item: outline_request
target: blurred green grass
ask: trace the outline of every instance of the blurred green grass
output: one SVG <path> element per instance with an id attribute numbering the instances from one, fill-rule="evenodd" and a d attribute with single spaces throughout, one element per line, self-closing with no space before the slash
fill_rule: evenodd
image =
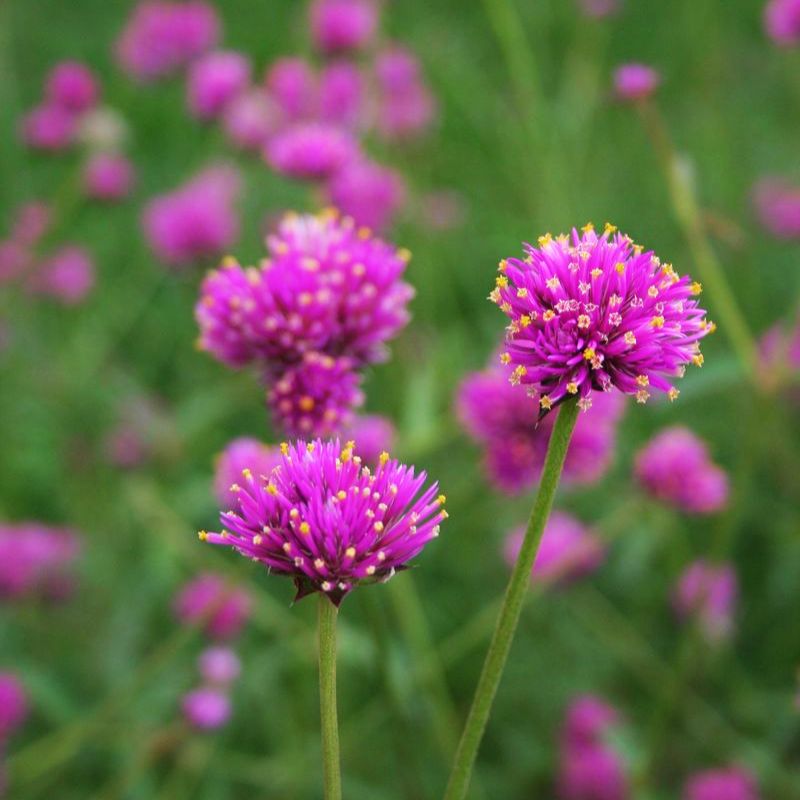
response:
<path id="1" fill-rule="evenodd" d="M 79 207 L 62 233 L 89 246 L 99 266 L 98 289 L 84 306 L 72 311 L 41 302 L 0 301 L 15 333 L 14 347 L 0 357 L 0 517 L 74 524 L 85 536 L 82 585 L 76 602 L 60 610 L 0 608 L 0 662 L 25 672 L 36 713 L 13 747 L 22 751 L 55 727 L 73 725 L 134 675 L 140 663 L 177 630 L 168 608 L 177 584 L 202 568 L 220 569 L 258 588 L 261 613 L 240 644 L 247 671 L 236 690 L 233 725 L 212 740 L 194 743 L 172 775 L 164 764 L 147 771 L 125 797 L 197 797 L 317 797 L 318 779 L 312 607 L 289 607 L 290 587 L 194 542 L 193 530 L 211 524 L 215 511 L 209 487 L 213 455 L 234 435 L 269 436 L 257 381 L 249 374 L 233 374 L 195 349 L 192 311 L 200 274 L 167 275 L 141 241 L 138 219 L 142 203 L 226 151 L 217 134 L 197 127 L 184 113 L 180 81 L 139 89 L 112 68 L 108 49 L 131 4 L 89 0 L 6 0 L 0 10 L 0 221 L 25 199 L 51 197 L 74 179 L 77 159 L 31 156 L 16 142 L 17 117 L 37 101 L 47 68 L 64 57 L 84 59 L 103 75 L 104 98 L 127 115 L 140 180 L 134 199 L 118 208 Z M 485 300 L 498 260 L 545 231 L 609 219 L 686 272 L 693 268 L 652 153 L 634 113 L 609 101 L 609 73 L 620 60 L 648 60 L 665 73 L 660 101 L 676 143 L 692 163 L 702 204 L 742 232 L 740 244 L 714 243 L 751 327 L 758 333 L 792 310 L 800 289 L 796 247 L 770 241 L 754 224 L 747 194 L 758 175 L 798 170 L 799 61 L 769 46 L 760 28 L 761 4 L 745 0 L 633 3 L 610 24 L 581 20 L 571 2 L 407 2 L 385 4 L 385 31 L 418 51 L 443 109 L 436 134 L 409 151 L 385 147 L 374 151 L 402 170 L 416 192 L 445 187 L 459 191 L 467 206 L 467 224 L 453 233 L 434 233 L 406 218 L 392 236 L 414 253 L 408 276 L 417 289 L 413 323 L 393 347 L 393 359 L 368 375 L 368 409 L 390 414 L 401 426 L 401 450 L 443 482 L 452 519 L 414 573 L 437 642 L 444 642 L 499 594 L 506 578 L 498 547 L 506 530 L 526 516 L 527 500 L 504 501 L 483 489 L 477 453 L 456 431 L 452 394 L 465 371 L 482 367 L 502 328 L 496 310 Z M 723 331 L 705 346 L 707 367 L 685 379 L 680 403 L 628 409 L 614 471 L 598 489 L 564 495 L 559 503 L 589 521 L 603 521 L 631 500 L 630 456 L 658 426 L 683 421 L 710 441 L 716 459 L 737 476 L 735 508 L 717 521 L 687 521 L 650 508 L 628 522 L 601 574 L 587 586 L 547 596 L 527 610 L 482 753 L 481 778 L 491 798 L 549 796 L 558 722 L 571 694 L 595 690 L 614 700 L 630 719 L 632 759 L 640 759 L 652 707 L 674 664 L 678 637 L 665 597 L 689 555 L 707 553 L 720 527 L 729 532 L 744 594 L 732 648 L 706 657 L 672 721 L 657 797 L 673 797 L 689 769 L 740 758 L 756 767 L 770 797 L 785 800 L 800 784 L 787 776 L 800 755 L 800 731 L 790 702 L 800 651 L 800 629 L 790 618 L 800 596 L 796 407 L 766 406 L 742 380 Z M 388 594 L 376 587 L 370 597 L 390 628 L 388 663 L 410 734 L 410 763 L 396 764 L 393 708 L 385 696 L 367 608 L 355 598 L 345 606 L 340 675 L 347 796 L 354 800 L 407 797 L 401 771 L 411 771 L 422 797 L 435 797 L 446 773 L 431 733 L 431 709 L 414 681 L 416 662 L 397 633 Z M 194 640 L 71 757 L 22 789 L 18 797 L 91 797 L 139 756 L 143 741 L 174 718 L 176 699 L 193 681 Z M 102 460 L 102 440 L 129 394 L 157 394 L 174 424 L 174 446 L 154 466 L 132 476 L 112 470 Z M 231 0 L 221 5 L 225 44 L 249 52 L 260 69 L 277 56 L 306 51 L 301 4 Z M 240 259 L 258 259 L 264 213 L 308 199 L 255 162 L 243 162 L 246 184 Z M 447 677 L 459 714 L 465 712 L 480 664 L 482 643 L 449 666 Z M 514 7 L 510 53 L 502 38 L 505 10 Z"/>

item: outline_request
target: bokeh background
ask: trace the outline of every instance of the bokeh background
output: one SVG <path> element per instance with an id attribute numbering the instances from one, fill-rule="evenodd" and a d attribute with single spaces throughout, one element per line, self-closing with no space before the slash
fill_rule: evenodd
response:
<path id="1" fill-rule="evenodd" d="M 0 318 L 6 335 L 0 357 L 0 524 L 32 520 L 76 530 L 82 546 L 70 599 L 53 602 L 36 596 L 0 601 L 0 668 L 19 675 L 28 695 L 29 717 L 4 748 L 13 798 L 316 798 L 320 781 L 313 600 L 291 606 L 292 586 L 221 550 L 200 545 L 194 532 L 214 525 L 213 458 L 231 438 L 245 434 L 274 442 L 257 377 L 247 370 L 235 373 L 196 349 L 193 311 L 200 281 L 213 259 L 176 272 L 160 264 L 143 237 L 140 220 L 145 203 L 221 159 L 241 169 L 240 236 L 232 250 L 244 264 L 262 258 L 265 221 L 284 209 L 314 210 L 316 194 L 232 149 L 216 125 L 201 125 L 187 113 L 182 75 L 142 86 L 118 69 L 110 51 L 134 4 L 93 0 L 5 0 L 0 9 L 0 233 L 5 237 L 22 202 L 51 202 L 55 221 L 45 243 L 80 242 L 95 260 L 96 286 L 82 302 L 69 307 L 11 284 L 0 286 Z M 340 651 L 340 713 L 347 798 L 435 798 L 443 786 L 455 737 L 467 709 L 507 571 L 501 548 L 507 532 L 525 520 L 532 495 L 509 498 L 487 486 L 479 451 L 458 425 L 453 399 L 465 374 L 483 367 L 502 335 L 503 317 L 487 299 L 498 261 L 544 233 L 608 220 L 701 281 L 703 251 L 691 235 L 708 242 L 754 336 L 794 316 L 800 289 L 798 240 L 772 238 L 753 209 L 753 187 L 765 174 L 800 179 L 800 51 L 776 46 L 763 31 L 763 3 L 754 0 L 628 1 L 617 15 L 588 17 L 573 0 L 405 1 L 382 4 L 381 38 L 398 40 L 417 54 L 438 107 L 435 124 L 412 142 L 388 142 L 366 135 L 369 154 L 403 174 L 409 200 L 386 236 L 414 253 L 406 277 L 417 289 L 411 324 L 391 346 L 392 358 L 366 374 L 367 410 L 389 416 L 399 429 L 395 451 L 442 482 L 451 517 L 411 574 L 356 593 L 342 605 Z M 757 376 L 754 388 L 728 338 L 709 283 L 702 298 L 721 329 L 704 344 L 705 366 L 686 375 L 678 403 L 629 404 L 618 431 L 612 468 L 597 485 L 561 492 L 556 506 L 573 513 L 611 542 L 603 567 L 567 587 L 532 590 L 481 754 L 474 798 L 554 797 L 561 755 L 559 734 L 568 705 L 578 694 L 598 694 L 621 713 L 610 745 L 624 766 L 631 798 L 678 798 L 691 773 L 739 763 L 754 774 L 763 798 L 800 798 L 800 720 L 795 699 L 800 658 L 799 416 L 796 390 Z M 47 71 L 63 59 L 81 59 L 97 73 L 104 103 L 119 111 L 130 131 L 126 151 L 138 174 L 132 195 L 115 205 L 86 203 L 79 188 L 83 149 L 51 156 L 26 149 L 17 133 L 22 115 L 39 101 Z M 196 659 L 205 644 L 202 631 L 178 624 L 171 606 L 184 582 L 211 570 L 251 592 L 254 613 L 234 644 L 244 668 L 232 691 L 231 722 L 211 734 L 189 733 L 180 724 L 180 698 L 197 683 Z M 730 475 L 730 499 L 716 515 L 690 516 L 647 499 L 632 477 L 634 455 L 661 427 L 684 423 L 707 442 L 713 458 Z M 257 78 L 280 55 L 313 58 L 304 3 L 228 0 L 217 4 L 224 45 L 251 56 Z M 670 599 L 675 580 L 693 559 L 713 556 L 733 563 L 741 587 L 730 636 L 715 644 L 675 618 Z M 700 205 L 687 225 L 636 107 L 613 98 L 612 71 L 625 60 L 651 63 L 664 78 L 655 101 L 680 159 L 680 175 Z M 123 468 L 109 457 L 109 436 L 132 419 L 147 453 L 133 468 Z"/>

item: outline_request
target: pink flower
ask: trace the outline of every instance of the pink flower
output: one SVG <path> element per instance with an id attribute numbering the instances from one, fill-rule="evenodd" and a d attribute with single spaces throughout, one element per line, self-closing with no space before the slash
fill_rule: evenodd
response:
<path id="1" fill-rule="evenodd" d="M 46 203 L 39 201 L 34 201 L 25 204 L 18 209 L 15 216 L 11 237 L 15 241 L 28 246 L 36 244 L 46 232 L 50 225 L 52 216 L 50 207 Z"/>
<path id="2" fill-rule="evenodd" d="M 200 260 L 217 256 L 235 242 L 239 231 L 239 222 L 234 205 L 240 190 L 238 173 L 231 167 L 208 168 L 171 193 L 153 198 L 144 210 L 143 221 L 145 235 L 156 256 L 167 265 L 178 267 Z"/>
<path id="3" fill-rule="evenodd" d="M 650 66 L 636 63 L 630 63 L 618 67 L 614 74 L 614 90 L 618 99 L 625 101 L 639 101 L 649 98 L 655 91 L 661 82 L 661 78 L 658 72 Z"/>
<path id="4" fill-rule="evenodd" d="M 563 584 L 591 574 L 601 565 L 605 556 L 605 548 L 597 535 L 590 531 L 579 521 L 566 513 L 555 511 L 551 515 L 547 523 L 536 557 L 532 572 L 532 580 L 548 584 Z M 506 560 L 511 567 L 515 563 L 524 537 L 524 526 L 514 532 L 508 537 L 504 548 Z"/>
<path id="5" fill-rule="evenodd" d="M 781 239 L 794 240 L 800 239 L 800 187 L 793 185 L 781 178 L 764 178 L 756 184 L 753 194 L 753 199 L 757 215 L 762 225 L 774 236 Z"/>
<path id="6" fill-rule="evenodd" d="M 274 103 L 263 90 L 254 89 L 232 99 L 223 112 L 223 128 L 228 138 L 235 146 L 244 150 L 260 152 L 277 129 L 279 122 L 279 112 Z"/>
<path id="7" fill-rule="evenodd" d="M 698 560 L 689 565 L 681 575 L 673 594 L 673 605 L 678 616 L 683 619 L 696 618 L 706 637 L 713 642 L 726 638 L 732 631 L 734 622 L 733 618 L 738 594 L 738 581 L 733 566 L 727 563 L 715 565 L 702 560 Z"/>
<path id="8" fill-rule="evenodd" d="M 96 105 L 99 94 L 99 90 L 93 74 L 89 68 L 80 62 L 70 61 L 64 61 L 57 65 L 51 72 L 47 79 L 45 93 L 47 102 L 60 107 L 68 111 L 78 113 L 87 111 Z"/>
<path id="9" fill-rule="evenodd" d="M 265 150 L 265 156 L 270 166 L 278 173 L 293 178 L 307 180 L 325 180 L 333 177 L 346 165 L 358 156 L 358 143 L 349 132 L 336 126 L 319 123 L 300 123 L 288 127 L 276 134 L 268 143 Z"/>
<path id="10" fill-rule="evenodd" d="M 432 122 L 436 111 L 435 101 L 423 80 L 418 60 L 409 50 L 393 44 L 376 58 L 375 72 L 378 89 L 378 130 L 386 139 L 400 139 L 411 138 L 424 132 Z"/>
<path id="11" fill-rule="evenodd" d="M 237 504 L 236 490 L 230 488 L 241 482 L 244 469 L 256 475 L 269 475 L 281 458 L 277 447 L 271 447 L 251 438 L 243 437 L 232 440 L 218 456 L 215 465 L 214 488 L 215 494 L 221 507 L 232 508 Z"/>
<path id="12" fill-rule="evenodd" d="M 123 199 L 130 193 L 134 179 L 134 171 L 133 166 L 127 158 L 119 154 L 101 152 L 91 156 L 84 169 L 84 184 L 87 195 L 94 200 L 111 202 Z"/>
<path id="13" fill-rule="evenodd" d="M 231 714 L 231 705 L 228 697 L 222 690 L 211 688 L 200 688 L 185 695 L 182 701 L 182 708 L 186 721 L 198 731 L 208 731 L 215 730 L 223 726 L 229 721 Z"/>
<path id="14" fill-rule="evenodd" d="M 341 60 L 328 65 L 322 70 L 319 80 L 319 112 L 321 120 L 330 123 L 356 128 L 364 119 L 364 101 L 365 89 L 363 76 L 356 65 Z"/>
<path id="15" fill-rule="evenodd" d="M 310 8 L 311 35 L 315 44 L 323 53 L 329 54 L 363 48 L 372 41 L 378 22 L 378 10 L 374 0 L 314 0 Z"/>
<path id="16" fill-rule="evenodd" d="M 759 800 L 760 796 L 755 778 L 747 769 L 735 765 L 725 768 L 705 771 L 696 773 L 690 777 L 686 784 L 683 795 L 684 800 Z"/>
<path id="17" fill-rule="evenodd" d="M 233 51 L 217 51 L 208 54 L 194 62 L 189 69 L 187 88 L 189 108 L 194 115 L 202 120 L 209 120 L 221 114 L 227 105 L 246 90 L 250 83 L 251 67 L 249 59 L 243 54 Z"/>
<path id="18" fill-rule="evenodd" d="M 625 800 L 630 797 L 628 783 L 620 757 L 608 747 L 593 747 L 575 752 L 569 751 L 562 757 L 558 783 L 558 799 L 563 800 Z"/>
<path id="19" fill-rule="evenodd" d="M 21 130 L 23 142 L 32 149 L 56 152 L 67 149 L 73 142 L 76 130 L 76 120 L 72 112 L 52 103 L 37 106 L 23 117 Z"/>
<path id="20" fill-rule="evenodd" d="M 288 121 L 296 121 L 312 118 L 317 106 L 317 79 L 311 66 L 300 58 L 284 58 L 276 61 L 269 68 L 265 77 L 265 84 L 269 93 Z"/>
<path id="21" fill-rule="evenodd" d="M 614 726 L 619 723 L 619 714 L 614 708 L 601 698 L 594 695 L 577 695 L 570 703 L 562 729 L 562 742 L 567 747 L 574 748 L 602 744 L 606 733 Z"/>
<path id="22" fill-rule="evenodd" d="M 240 660 L 230 648 L 222 646 L 213 646 L 203 651 L 200 656 L 198 665 L 201 676 L 207 683 L 223 687 L 232 684 L 238 677 L 241 670 Z"/>
<path id="23" fill-rule="evenodd" d="M 185 585 L 175 599 L 174 608 L 179 621 L 186 625 L 202 622 L 208 635 L 215 639 L 231 639 L 237 635 L 251 614 L 251 598 L 245 590 L 227 585 L 226 580 L 216 574 L 204 573 Z"/>
<path id="24" fill-rule="evenodd" d="M 785 47 L 795 46 L 800 40 L 800 0 L 769 0 L 764 9 L 764 23 L 767 34 L 777 45 Z"/>
<path id="25" fill-rule="evenodd" d="M 75 245 L 64 245 L 38 266 L 30 281 L 30 287 L 33 292 L 50 296 L 67 305 L 74 305 L 83 301 L 93 288 L 95 281 L 95 268 L 90 254 L 82 247 Z"/>
<path id="26" fill-rule="evenodd" d="M 394 425 L 388 418 L 378 415 L 364 415 L 355 417 L 344 429 L 341 433 L 344 439 L 354 441 L 358 452 L 367 465 L 374 466 L 378 461 L 382 453 L 390 451 L 394 448 L 396 433 Z"/>
<path id="27" fill-rule="evenodd" d="M 340 170 L 332 179 L 328 185 L 328 193 L 331 203 L 344 213 L 350 216 L 359 224 L 380 232 L 387 229 L 406 201 L 406 187 L 402 176 L 394 170 L 362 159 L 358 159 Z"/>

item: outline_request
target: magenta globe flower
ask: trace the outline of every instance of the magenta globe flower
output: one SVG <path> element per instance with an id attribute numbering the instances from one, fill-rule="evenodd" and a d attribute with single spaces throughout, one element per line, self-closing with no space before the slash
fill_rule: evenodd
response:
<path id="1" fill-rule="evenodd" d="M 711 461 L 706 445 L 686 427 L 678 426 L 665 429 L 653 438 L 636 456 L 635 475 L 640 484 L 655 498 L 689 514 L 707 514 L 721 511 L 727 504 L 729 490 L 727 474 Z"/>
<path id="2" fill-rule="evenodd" d="M 26 246 L 36 245 L 49 228 L 52 220 L 52 212 L 50 207 L 47 203 L 40 201 L 32 201 L 21 206 L 15 213 L 11 235 L 12 240 Z"/>
<path id="3" fill-rule="evenodd" d="M 439 523 L 446 518 L 443 495 L 437 496 L 437 483 L 423 489 L 427 476 L 382 455 L 374 471 L 364 466 L 350 442 L 343 447 L 337 442 L 314 441 L 282 445 L 283 460 L 268 478 L 246 473 L 242 481 L 237 508 L 220 516 L 225 529 L 217 533 L 200 532 L 201 540 L 232 547 L 244 556 L 263 564 L 270 572 L 294 578 L 298 598 L 317 591 L 325 595 L 336 605 L 357 585 L 390 579 L 397 570 L 404 569 L 439 532 Z"/>
<path id="4" fill-rule="evenodd" d="M 124 199 L 130 193 L 134 179 L 134 169 L 130 161 L 124 156 L 118 154 L 101 152 L 91 157 L 85 165 L 83 178 L 85 191 L 88 197 L 102 202 L 114 202 Z"/>
<path id="5" fill-rule="evenodd" d="M 0 672 L 0 747 L 2 747 L 5 741 L 25 720 L 28 714 L 28 705 L 27 696 L 23 684 L 15 674 L 10 672 Z"/>
<path id="6" fill-rule="evenodd" d="M 74 245 L 64 245 L 38 266 L 29 283 L 30 288 L 33 292 L 51 297 L 66 305 L 75 305 L 85 299 L 95 285 L 95 270 L 93 261 L 89 253 L 84 248 Z"/>
<path id="7" fill-rule="evenodd" d="M 299 58 L 283 58 L 276 61 L 269 67 L 265 76 L 265 85 L 270 96 L 288 121 L 293 122 L 311 118 L 316 111 L 318 91 L 316 74 L 310 64 Z"/>
<path id="8" fill-rule="evenodd" d="M 243 470 L 248 469 L 255 475 L 269 475 L 280 460 L 280 454 L 277 447 L 272 447 L 252 438 L 243 437 L 232 440 L 217 457 L 215 465 L 214 487 L 215 495 L 220 506 L 230 508 L 235 506 L 238 488 L 231 489 L 240 481 Z"/>
<path id="9" fill-rule="evenodd" d="M 414 292 L 402 279 L 410 254 L 386 243 L 331 211 L 316 216 L 289 214 L 281 222 L 276 233 L 267 237 L 269 257 L 259 268 L 243 268 L 235 262 L 227 262 L 205 279 L 195 313 L 201 330 L 199 346 L 233 367 L 254 361 L 271 366 L 296 364 L 306 352 L 314 351 L 335 357 L 347 356 L 360 365 L 380 360 L 385 354 L 385 342 L 397 334 L 409 319 L 407 305 Z"/>
<path id="10" fill-rule="evenodd" d="M 699 772 L 690 777 L 686 784 L 683 795 L 683 800 L 760 800 L 760 795 L 755 778 L 748 770 L 737 766 Z"/>
<path id="11" fill-rule="evenodd" d="M 581 235 L 574 229 L 571 236 L 541 237 L 538 248 L 525 244 L 526 258 L 502 260 L 497 285 L 490 297 L 510 319 L 503 362 L 512 366 L 511 383 L 525 386 L 539 404 L 541 416 L 573 395 L 584 410 L 590 406 L 594 392 L 616 388 L 644 403 L 655 389 L 666 393 L 673 400 L 679 393 L 670 380 L 683 374 L 686 364 L 703 364 L 698 342 L 713 329 L 695 298 L 702 288 L 678 273 L 609 225 L 600 237 L 589 224 Z"/>
<path id="12" fill-rule="evenodd" d="M 73 143 L 76 131 L 76 118 L 72 112 L 52 103 L 47 103 L 34 108 L 23 117 L 21 124 L 21 136 L 24 144 L 33 149 L 52 152 L 62 151 L 70 147 Z"/>
<path id="13" fill-rule="evenodd" d="M 605 556 L 605 547 L 597 535 L 585 527 L 580 521 L 568 514 L 556 511 L 552 513 L 547 523 L 536 557 L 531 575 L 532 580 L 546 584 L 565 584 L 590 574 L 602 564 Z M 510 534 L 505 543 L 504 552 L 507 563 L 512 567 L 516 561 L 524 536 L 524 526 Z"/>
<path id="14" fill-rule="evenodd" d="M 80 62 L 70 61 L 64 61 L 55 66 L 46 80 L 45 95 L 48 102 L 71 112 L 80 113 L 87 111 L 96 105 L 99 95 L 99 90 L 94 75 L 88 67 Z"/>
<path id="15" fill-rule="evenodd" d="M 221 114 L 227 105 L 249 87 L 251 74 L 251 65 L 247 56 L 235 51 L 215 51 L 205 55 L 190 65 L 187 81 L 187 93 L 189 109 L 194 116 L 202 120 L 210 120 Z"/>
<path id="16" fill-rule="evenodd" d="M 504 492 L 514 494 L 531 488 L 539 479 L 553 428 L 553 417 L 549 415 L 537 422 L 539 410 L 536 400 L 509 382 L 510 369 L 496 363 L 485 370 L 469 375 L 461 384 L 457 399 L 458 415 L 463 426 L 473 439 L 484 447 L 484 466 L 491 482 Z M 618 392 L 600 393 L 587 413 L 579 418 L 572 436 L 564 465 L 563 480 L 566 484 L 589 484 L 600 480 L 611 465 L 615 448 L 617 424 L 624 410 L 623 396 Z"/>
<path id="17" fill-rule="evenodd" d="M 378 9 L 374 0 L 314 0 L 310 7 L 310 23 L 313 42 L 325 54 L 339 53 L 363 48 L 371 42 L 377 27 L 378 19 Z"/>
<path id="18" fill-rule="evenodd" d="M 342 169 L 328 184 L 327 191 L 331 203 L 344 213 L 350 216 L 360 225 L 364 225 L 376 231 L 385 231 L 390 225 L 406 201 L 406 187 L 402 176 L 394 170 L 365 160 L 359 159 Z"/>
<path id="19" fill-rule="evenodd" d="M 320 75 L 319 94 L 319 114 L 322 121 L 349 127 L 357 127 L 365 120 L 364 102 L 366 91 L 365 82 L 360 70 L 355 64 L 343 61 L 338 61 L 325 66 Z"/>
<path id="20" fill-rule="evenodd" d="M 800 0 L 769 0 L 764 9 L 764 23 L 767 34 L 777 45 L 784 47 L 796 46 L 800 40 Z"/>
<path id="21" fill-rule="evenodd" d="M 184 586 L 175 599 L 174 610 L 177 617 L 182 624 L 191 624 L 202 623 L 207 634 L 213 638 L 225 640 L 233 638 L 238 634 L 251 614 L 251 597 L 244 589 L 229 586 L 223 577 L 210 573 L 206 573 L 199 576 Z"/>
<path id="22" fill-rule="evenodd" d="M 759 340 L 759 365 L 766 386 L 778 382 L 783 378 L 800 372 L 800 319 L 789 325 L 779 322 L 772 326 Z"/>
<path id="23" fill-rule="evenodd" d="M 623 65 L 617 68 L 614 74 L 614 91 L 617 98 L 624 101 L 640 101 L 649 98 L 656 90 L 661 82 L 661 76 L 656 70 L 647 65 L 635 63 Z"/>
<path id="24" fill-rule="evenodd" d="M 756 184 L 753 194 L 753 199 L 757 215 L 764 228 L 777 238 L 791 240 L 800 239 L 800 187 L 791 184 L 783 178 L 764 178 Z"/>
<path id="25" fill-rule="evenodd" d="M 412 138 L 425 132 L 435 118 L 436 104 L 433 97 L 424 82 L 418 60 L 409 50 L 397 45 L 392 45 L 377 56 L 375 67 L 375 76 L 378 90 L 377 119 L 377 128 L 379 133 L 389 140 L 399 140 Z"/>
<path id="26" fill-rule="evenodd" d="M 198 662 L 199 671 L 204 681 L 210 684 L 222 687 L 229 686 L 238 678 L 241 671 L 241 663 L 238 657 L 230 648 L 222 646 L 213 646 L 203 651 L 200 656 Z"/>
<path id="27" fill-rule="evenodd" d="M 738 580 L 733 566 L 727 563 L 715 565 L 703 560 L 698 560 L 689 565 L 680 576 L 673 594 L 673 606 L 678 617 L 684 620 L 695 618 L 706 638 L 712 642 L 717 642 L 729 636 L 733 630 L 735 609 L 738 593 Z"/>
<path id="28" fill-rule="evenodd" d="M 570 703 L 562 729 L 562 740 L 564 747 L 575 748 L 601 744 L 609 730 L 619 723 L 620 719 L 618 711 L 600 697 L 589 694 L 576 696 Z"/>
<path id="29" fill-rule="evenodd" d="M 200 731 L 211 731 L 221 728 L 229 721 L 231 714 L 231 706 L 229 698 L 225 692 L 216 688 L 205 687 L 193 691 L 185 695 L 182 701 L 182 708 L 185 719 L 192 727 Z"/>
<path id="30" fill-rule="evenodd" d="M 338 126 L 315 122 L 293 124 L 275 134 L 268 142 L 265 149 L 265 156 L 268 163 L 279 174 L 295 179 L 317 181 L 329 179 L 359 155 L 358 141 L 348 131 Z"/>
<path id="31" fill-rule="evenodd" d="M 223 112 L 223 128 L 229 140 L 234 146 L 243 150 L 261 152 L 269 139 L 278 130 L 279 118 L 279 111 L 274 103 L 262 89 L 253 89 L 233 98 Z"/>

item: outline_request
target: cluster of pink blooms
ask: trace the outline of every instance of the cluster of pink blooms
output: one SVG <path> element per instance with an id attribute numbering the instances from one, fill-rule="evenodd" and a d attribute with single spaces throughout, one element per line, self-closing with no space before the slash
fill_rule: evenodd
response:
<path id="1" fill-rule="evenodd" d="M 242 555 L 263 564 L 273 573 L 294 578 L 298 598 L 319 591 L 337 605 L 356 585 L 386 581 L 418 555 L 429 541 L 438 536 L 440 523 L 447 517 L 444 495 L 437 495 L 438 484 L 426 485 L 426 474 L 391 459 L 385 451 L 372 468 L 364 464 L 351 441 L 343 446 L 337 441 L 325 441 L 282 443 L 280 463 L 267 474 L 257 474 L 247 467 L 235 489 L 237 500 L 234 510 L 223 512 L 219 518 L 224 528 L 219 532 L 200 532 L 200 540 L 232 548 Z"/>
<path id="2" fill-rule="evenodd" d="M 188 625 L 202 625 L 205 634 L 212 639 L 213 644 L 203 651 L 198 662 L 201 684 L 183 696 L 181 706 L 184 718 L 196 731 L 207 731 L 218 729 L 227 723 L 231 715 L 230 691 L 241 670 L 240 662 L 234 651 L 221 642 L 228 642 L 239 634 L 251 614 L 252 600 L 248 592 L 227 582 L 222 576 L 205 572 L 185 585 L 175 598 L 174 609 L 179 622 Z"/>
<path id="3" fill-rule="evenodd" d="M 17 675 L 11 672 L 0 671 L 0 797 L 4 797 L 7 789 L 7 783 L 3 761 L 7 741 L 10 737 L 25 721 L 28 715 L 28 701 L 25 689 Z"/>
<path id="4" fill-rule="evenodd" d="M 624 762 L 608 741 L 610 731 L 621 722 L 617 711 L 600 698 L 588 694 L 574 699 L 568 709 L 561 733 L 557 797 L 561 800 L 626 800 L 632 796 Z"/>
<path id="5" fill-rule="evenodd" d="M 671 379 L 682 376 L 688 364 L 702 365 L 699 341 L 714 329 L 695 299 L 702 288 L 621 233 L 609 223 L 599 237 L 591 224 L 569 235 L 539 237 L 538 247 L 525 244 L 526 257 L 501 260 L 496 286 L 489 296 L 509 318 L 503 363 L 511 365 L 510 383 L 525 386 L 539 405 L 542 416 L 570 397 L 576 397 L 582 409 L 588 410 L 595 392 L 617 389 L 644 404 L 656 389 L 674 399 L 679 395 Z"/>
<path id="6" fill-rule="evenodd" d="M 199 346 L 232 368 L 255 363 L 268 386 L 268 402 L 277 426 L 290 435 L 329 435 L 345 428 L 363 397 L 359 389 L 359 369 L 385 357 L 385 345 L 408 321 L 407 305 L 414 292 L 402 279 L 409 256 L 334 212 L 324 212 L 316 216 L 289 214 L 281 222 L 276 233 L 267 237 L 269 257 L 257 267 L 244 268 L 230 259 L 205 279 L 195 313 L 200 327 Z"/>
<path id="7" fill-rule="evenodd" d="M 781 178 L 765 178 L 757 183 L 753 193 L 753 198 L 756 212 L 761 223 L 771 234 L 780 239 L 800 240 L 800 187 L 792 184 Z"/>
<path id="8" fill-rule="evenodd" d="M 235 242 L 239 233 L 239 220 L 235 205 L 242 189 L 238 171 L 231 166 L 214 166 L 204 170 L 170 193 L 155 197 L 146 206 L 142 219 L 145 236 L 151 248 L 159 260 L 170 267 L 179 268 L 200 261 L 217 257 Z"/>
<path id="9" fill-rule="evenodd" d="M 553 427 L 553 417 L 547 416 L 539 422 L 539 405 L 535 399 L 509 382 L 510 368 L 495 360 L 485 371 L 470 374 L 461 384 L 457 400 L 459 418 L 467 432 L 485 448 L 484 465 L 490 480 L 504 492 L 514 493 L 529 489 L 538 481 Z M 600 394 L 589 411 L 579 419 L 571 439 L 562 477 L 565 483 L 586 484 L 598 481 L 610 466 L 615 448 L 617 424 L 624 410 L 624 400 L 619 392 Z"/>
<path id="10" fill-rule="evenodd" d="M 764 9 L 764 22 L 766 31 L 770 38 L 778 45 L 784 47 L 792 47 L 800 43 L 800 0 L 769 0 Z"/>
<path id="11" fill-rule="evenodd" d="M 605 547 L 598 535 L 584 526 L 578 519 L 564 512 L 556 511 L 548 519 L 532 570 L 531 577 L 533 581 L 548 585 L 563 585 L 592 573 L 601 565 L 605 557 Z M 524 538 L 524 527 L 520 527 L 507 537 L 504 548 L 504 556 L 510 568 L 515 564 Z"/>
<path id="12" fill-rule="evenodd" d="M 661 83 L 661 76 L 655 69 L 647 65 L 638 63 L 630 63 L 619 66 L 616 70 L 613 77 L 614 93 L 618 100 L 632 102 L 645 100 L 653 94 Z"/>
<path id="13" fill-rule="evenodd" d="M 51 297 L 64 305 L 74 305 L 83 300 L 94 286 L 95 270 L 91 256 L 83 247 L 68 242 L 43 255 L 40 254 L 44 238 L 51 224 L 51 213 L 48 205 L 40 202 L 32 202 L 21 207 L 17 212 L 9 237 L 0 243 L 0 283 L 18 282 L 28 291 L 34 294 Z"/>
<path id="14" fill-rule="evenodd" d="M 712 564 L 701 559 L 690 564 L 681 575 L 673 593 L 673 605 L 676 613 L 681 620 L 694 620 L 706 638 L 711 642 L 718 642 L 728 637 L 733 629 L 735 609 L 738 593 L 738 582 L 734 568 L 730 563 Z"/>
<path id="15" fill-rule="evenodd" d="M 635 465 L 635 475 L 640 484 L 651 496 L 688 514 L 708 514 L 717 512 L 725 508 L 728 500 L 729 489 L 727 473 L 711 461 L 706 444 L 685 427 L 677 426 L 662 430 L 637 454 Z"/>
<path id="16" fill-rule="evenodd" d="M 735 765 L 723 768 L 708 770 L 696 773 L 688 779 L 683 792 L 683 800 L 760 800 L 760 793 L 755 779 L 750 771 L 742 767 Z"/>
<path id="17" fill-rule="evenodd" d="M 50 527 L 38 522 L 13 523 L 0 523 L 0 601 L 33 596 L 56 602 L 64 601 L 72 592 L 74 587 L 73 569 L 74 563 L 80 552 L 80 543 L 77 535 L 68 529 Z"/>

